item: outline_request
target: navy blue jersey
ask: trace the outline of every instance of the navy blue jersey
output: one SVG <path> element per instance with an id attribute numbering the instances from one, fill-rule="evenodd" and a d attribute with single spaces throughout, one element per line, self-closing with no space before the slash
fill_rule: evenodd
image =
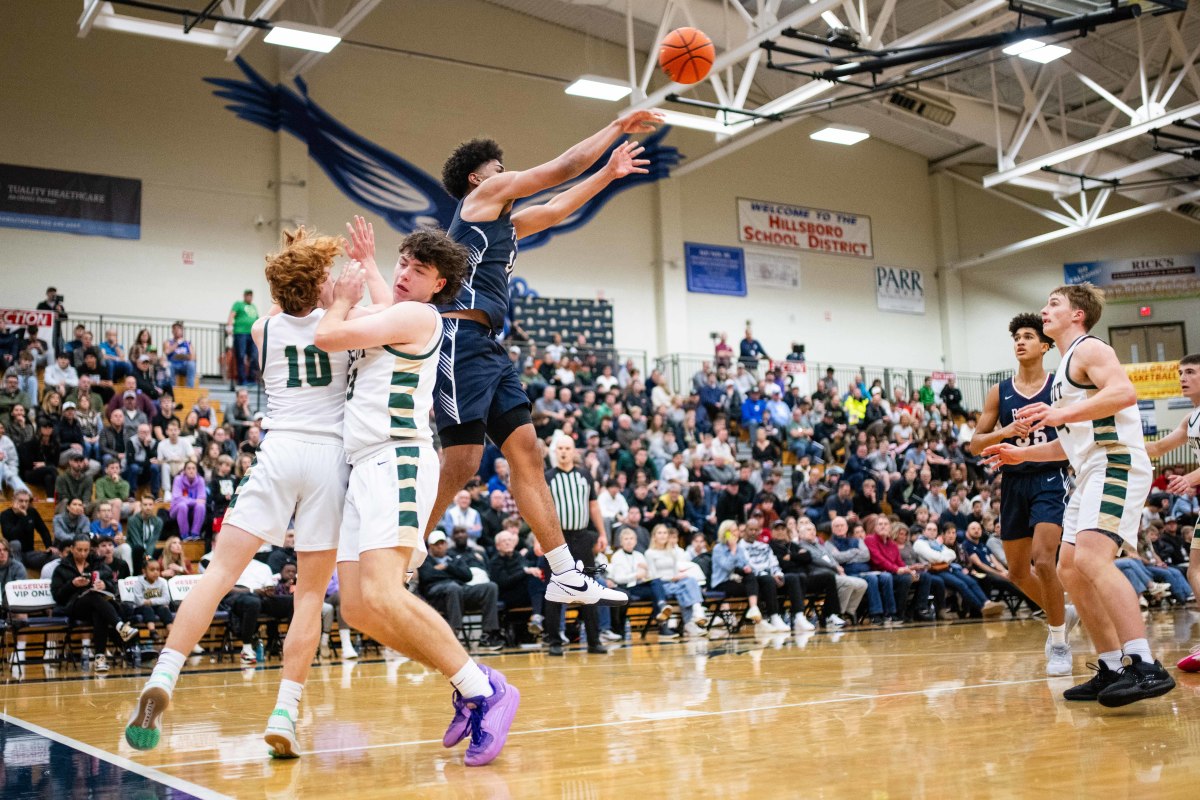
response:
<path id="1" fill-rule="evenodd" d="M 998 427 L 1006 427 L 1012 423 L 1014 413 L 1022 407 L 1037 403 L 1051 404 L 1051 389 L 1054 373 L 1047 373 L 1045 381 L 1039 392 L 1032 396 L 1026 396 L 1016 389 L 1012 378 L 1006 379 L 999 384 L 999 418 Z M 1020 447 L 1027 447 L 1057 440 L 1057 431 L 1052 427 L 1046 427 L 1034 432 L 1031 436 L 1021 438 L 1013 437 L 1005 438 L 1004 442 Z M 1064 460 L 1052 462 L 1024 462 L 1020 464 L 1002 466 L 1002 471 L 1021 473 L 1049 471 L 1057 471 L 1065 468 L 1068 462 Z"/>
<path id="2" fill-rule="evenodd" d="M 496 220 L 483 222 L 464 221 L 461 217 L 462 205 L 460 201 L 448 230 L 448 236 L 468 248 L 469 256 L 467 277 L 459 293 L 452 303 L 438 306 L 438 311 L 445 312 L 478 308 L 487 314 L 492 328 L 497 331 L 503 330 L 509 304 L 508 286 L 517 251 L 517 236 L 508 211 L 502 213 Z"/>

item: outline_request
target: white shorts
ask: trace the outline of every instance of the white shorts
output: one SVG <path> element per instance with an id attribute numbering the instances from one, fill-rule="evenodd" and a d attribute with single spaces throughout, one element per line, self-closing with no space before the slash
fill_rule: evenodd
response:
<path id="1" fill-rule="evenodd" d="M 1088 466 L 1083 473 L 1074 480 L 1074 489 L 1065 511 L 1063 523 L 1063 542 L 1075 545 L 1078 532 L 1085 530 L 1098 530 L 1136 550 L 1142 511 L 1149 493 L 1153 475 L 1149 460 L 1144 452 L 1135 451 L 1130 459 L 1113 456 L 1106 462 Z M 1133 463 L 1125 464 L 1119 462 L 1128 460 Z"/>
<path id="2" fill-rule="evenodd" d="M 290 523 L 294 517 L 295 548 L 298 552 L 327 551 L 337 548 L 349 469 L 340 440 L 330 437 L 312 436 L 276 431 L 268 435 L 256 456 L 254 463 L 240 482 L 223 520 L 223 525 L 235 526 L 273 545 L 282 546 Z"/>
<path id="3" fill-rule="evenodd" d="M 437 495 L 440 470 L 439 455 L 430 443 L 404 443 L 397 441 L 355 458 L 345 500 L 337 561 L 358 561 L 361 553 L 373 549 L 412 547 L 416 551 L 409 569 L 415 569 L 425 559 L 424 531 Z"/>

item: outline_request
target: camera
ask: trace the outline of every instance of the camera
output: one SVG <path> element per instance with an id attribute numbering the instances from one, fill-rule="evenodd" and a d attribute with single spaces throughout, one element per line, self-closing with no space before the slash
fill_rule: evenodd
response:
<path id="1" fill-rule="evenodd" d="M 717 332 L 711 332 L 709 333 L 710 339 L 714 341 L 718 339 L 718 335 L 719 336 Z"/>
<path id="2" fill-rule="evenodd" d="M 793 344 L 792 349 L 792 353 L 799 356 L 803 356 L 805 353 L 805 344 Z"/>

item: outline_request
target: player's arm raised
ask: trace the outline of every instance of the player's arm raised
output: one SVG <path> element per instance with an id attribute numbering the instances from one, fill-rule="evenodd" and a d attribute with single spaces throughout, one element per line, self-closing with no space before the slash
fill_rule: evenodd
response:
<path id="1" fill-rule="evenodd" d="M 360 216 L 355 214 L 353 223 L 345 223 L 350 237 L 344 247 L 347 256 L 353 261 L 358 261 L 366 271 L 366 288 L 372 304 L 370 310 L 378 310 L 393 304 L 393 297 L 391 289 L 380 273 L 375 258 L 375 242 L 373 225 Z"/>
<path id="2" fill-rule="evenodd" d="M 1187 439 L 1187 418 L 1185 417 L 1173 431 L 1165 436 L 1155 441 L 1146 441 L 1146 453 L 1152 458 L 1157 458 L 1186 443 Z"/>
<path id="3" fill-rule="evenodd" d="M 361 300 L 366 279 L 366 270 L 355 261 L 344 267 L 333 288 L 333 301 L 319 324 L 314 337 L 314 345 L 327 352 L 361 349 L 386 345 L 403 345 L 424 343 L 431 337 L 437 322 L 437 315 L 429 306 L 419 303 L 401 303 L 386 308 L 376 313 L 353 318 L 347 318 L 355 305 Z"/>
<path id="4" fill-rule="evenodd" d="M 636 141 L 627 141 L 615 149 L 604 167 L 574 187 L 557 195 L 547 203 L 522 209 L 511 216 L 518 238 L 523 238 L 559 224 L 612 182 L 633 173 L 647 174 L 648 159 L 637 158 L 645 149 Z"/>
<path id="5" fill-rule="evenodd" d="M 663 119 L 662 114 L 654 110 L 634 110 L 625 113 L 593 135 L 573 146 L 553 160 L 527 170 L 504 172 L 490 178 L 469 195 L 468 203 L 474 212 L 490 207 L 501 208 L 516 199 L 533 195 L 577 177 L 589 167 L 622 135 L 651 132 Z"/>

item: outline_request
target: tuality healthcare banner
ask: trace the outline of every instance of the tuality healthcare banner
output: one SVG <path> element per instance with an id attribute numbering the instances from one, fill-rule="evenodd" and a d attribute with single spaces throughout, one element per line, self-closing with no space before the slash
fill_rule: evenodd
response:
<path id="1" fill-rule="evenodd" d="M 739 240 L 748 244 L 773 246 L 805 251 L 863 258 L 873 258 L 870 218 L 859 214 L 798 206 L 738 197 Z"/>
<path id="2" fill-rule="evenodd" d="M 1104 290 L 1106 301 L 1118 303 L 1129 303 L 1158 298 L 1182 298 L 1200 296 L 1200 253 L 1193 254 L 1144 257 L 1064 264 L 1065 284 L 1089 282 Z"/>
<path id="3" fill-rule="evenodd" d="M 129 239 L 140 239 L 140 206 L 142 185 L 140 180 L 85 173 L 69 172 L 0 163 L 0 227 L 5 227 Z"/>

